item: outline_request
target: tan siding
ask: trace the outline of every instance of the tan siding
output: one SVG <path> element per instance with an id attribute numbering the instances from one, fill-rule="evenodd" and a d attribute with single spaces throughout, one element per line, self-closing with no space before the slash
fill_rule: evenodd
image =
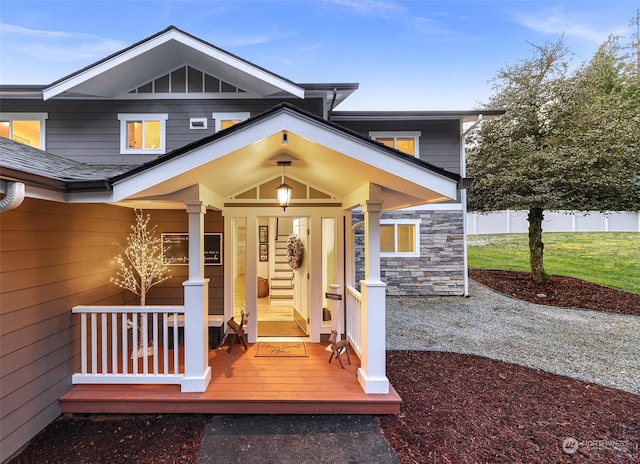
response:
<path id="1" fill-rule="evenodd" d="M 0 225 L 0 360 L 2 367 L 0 374 L 0 426 L 3 430 L 0 461 L 4 460 L 30 439 L 59 414 L 58 398 L 71 387 L 71 375 L 79 369 L 79 321 L 71 312 L 72 306 L 99 304 L 138 304 L 138 297 L 111 284 L 109 280 L 118 271 L 114 257 L 123 252 L 118 244 L 125 244 L 135 216 L 130 209 L 103 205 L 74 205 L 27 199 L 18 209 L 2 214 Z M 149 291 L 147 304 L 183 304 L 183 283 L 188 277 L 188 266 L 170 266 L 172 278 Z M 188 218 L 185 210 L 145 210 L 151 217 L 151 225 L 157 225 L 156 232 L 188 232 Z M 205 277 L 210 278 L 209 307 L 210 313 L 223 313 L 223 266 L 205 266 Z M 208 211 L 205 217 L 205 231 L 223 233 L 224 221 L 220 212 Z"/>
<path id="2" fill-rule="evenodd" d="M 78 334 L 78 323 L 71 313 L 71 307 L 80 304 L 122 304 L 129 296 L 108 281 L 114 270 L 113 258 L 117 252 L 117 242 L 126 239 L 133 216 L 132 210 L 102 205 L 73 205 L 27 199 L 18 209 L 1 214 L 0 223 L 0 360 L 2 367 L 0 374 L 0 425 L 2 436 L 0 461 L 3 461 L 36 434 L 60 413 L 58 398 L 71 387 L 71 374 L 77 370 Z"/>
<path id="3" fill-rule="evenodd" d="M 188 278 L 188 265 L 171 265 L 169 267 L 172 278 L 151 289 L 147 297 L 147 303 L 153 305 L 166 305 L 183 304 L 183 284 Z M 188 217 L 185 211 L 179 210 L 145 210 L 145 214 L 149 214 L 151 218 L 151 223 L 157 226 L 156 233 L 188 233 Z M 223 295 L 223 266 L 206 265 L 204 270 L 206 278 L 210 279 L 209 288 L 209 313 L 214 314 L 222 314 L 224 310 Z M 219 211 L 208 210 L 205 216 L 205 233 L 224 233 L 224 219 Z"/>

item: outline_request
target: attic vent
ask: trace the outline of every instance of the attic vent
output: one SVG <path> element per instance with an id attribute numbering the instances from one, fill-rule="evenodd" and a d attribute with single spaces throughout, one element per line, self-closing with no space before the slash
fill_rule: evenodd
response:
<path id="1" fill-rule="evenodd" d="M 189 125 L 190 129 L 199 130 L 207 129 L 207 118 L 203 117 L 201 118 L 190 118 L 190 123 Z"/>
<path id="2" fill-rule="evenodd" d="M 229 83 L 189 66 L 184 66 L 144 84 L 130 91 L 130 94 L 168 93 L 172 94 L 177 93 L 244 93 L 245 91 Z"/>

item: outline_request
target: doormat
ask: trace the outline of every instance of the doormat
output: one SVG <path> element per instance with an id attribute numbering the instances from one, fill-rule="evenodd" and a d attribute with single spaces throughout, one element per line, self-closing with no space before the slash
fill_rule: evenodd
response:
<path id="1" fill-rule="evenodd" d="M 305 342 L 285 342 L 281 343 L 263 342 L 259 342 L 255 356 L 258 357 L 306 357 L 308 356 Z"/>

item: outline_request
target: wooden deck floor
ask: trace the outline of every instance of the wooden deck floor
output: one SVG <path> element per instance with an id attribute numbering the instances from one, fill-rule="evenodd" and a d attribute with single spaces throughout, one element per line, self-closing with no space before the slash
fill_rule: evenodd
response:
<path id="1" fill-rule="evenodd" d="M 248 352 L 240 345 L 234 345 L 231 355 L 225 350 L 211 350 L 209 355 L 212 368 L 212 379 L 205 393 L 181 393 L 178 385 L 76 385 L 60 399 L 62 413 L 184 413 L 239 414 L 397 414 L 402 400 L 392 387 L 387 395 L 364 395 L 356 375 L 360 362 L 356 355 L 350 352 L 352 365 L 348 365 L 344 355 L 345 369 L 341 368 L 335 358 L 330 365 L 328 361 L 330 354 L 325 350 L 326 344 L 307 343 L 308 357 L 256 357 L 257 344 L 249 345 Z"/>

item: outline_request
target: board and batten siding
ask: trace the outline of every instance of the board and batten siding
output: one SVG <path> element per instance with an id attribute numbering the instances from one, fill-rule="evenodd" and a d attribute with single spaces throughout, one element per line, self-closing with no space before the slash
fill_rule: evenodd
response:
<path id="1" fill-rule="evenodd" d="M 73 205 L 26 198 L 18 209 L 3 213 L 0 219 L 0 395 L 0 427 L 2 431 L 0 446 L 0 463 L 5 461 L 60 414 L 58 398 L 71 387 L 71 375 L 79 369 L 79 322 L 70 310 L 73 306 L 83 304 L 125 304 L 135 302 L 126 292 L 109 282 L 116 270 L 115 257 L 118 242 L 125 241 L 134 217 L 133 212 L 125 208 L 102 205 Z"/>
<path id="2" fill-rule="evenodd" d="M 52 100 L 46 101 L 14 99 L 6 99 L 1 102 L 3 112 L 45 112 L 49 115 L 46 121 L 46 151 L 61 156 L 85 163 L 94 164 L 116 164 L 135 165 L 154 160 L 158 155 L 120 155 L 120 124 L 118 113 L 144 114 L 157 113 L 169 115 L 166 124 L 166 153 L 215 133 L 212 114 L 220 112 L 249 112 L 252 118 L 279 104 L 283 100 L 275 99 L 255 100 L 251 99 L 221 100 L 208 99 L 134 100 Z M 323 106 L 322 99 L 290 100 L 290 102 L 304 110 L 322 116 Z M 203 130 L 189 129 L 189 119 L 206 117 L 208 121 L 208 128 Z"/>

